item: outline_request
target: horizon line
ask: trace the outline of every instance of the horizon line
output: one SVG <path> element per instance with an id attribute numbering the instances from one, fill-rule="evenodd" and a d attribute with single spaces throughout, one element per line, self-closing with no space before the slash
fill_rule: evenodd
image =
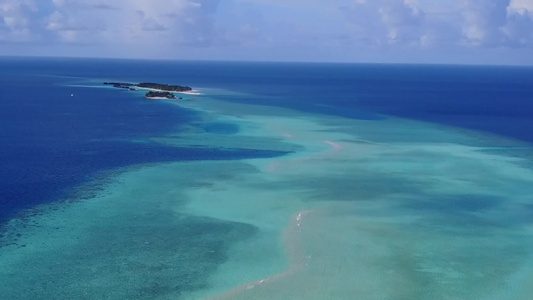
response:
<path id="1" fill-rule="evenodd" d="M 171 62 L 197 62 L 220 63 L 252 63 L 293 64 L 319 64 L 352 65 L 382 65 L 425 66 L 456 66 L 489 67 L 507 67 L 532 68 L 533 64 L 493 64 L 487 63 L 483 64 L 479 63 L 456 63 L 434 62 L 392 62 L 388 61 L 384 62 L 376 62 L 336 61 L 306 61 L 276 60 L 235 60 L 213 59 L 189 59 L 167 58 L 157 58 L 131 57 L 127 58 L 121 57 L 78 56 L 64 56 L 44 55 L 40 56 L 32 55 L 17 55 L 1 54 L 0 59 L 8 59 L 12 58 L 21 59 L 77 59 L 112 60 L 135 61 L 157 61 L 162 62 L 166 61 Z"/>

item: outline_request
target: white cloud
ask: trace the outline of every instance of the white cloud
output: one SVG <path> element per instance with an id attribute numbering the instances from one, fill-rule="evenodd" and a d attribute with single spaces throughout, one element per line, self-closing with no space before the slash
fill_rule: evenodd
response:
<path id="1" fill-rule="evenodd" d="M 30 28 L 32 24 L 31 14 L 37 10 L 34 0 L 2 0 L 0 3 L 0 40 L 9 40 L 22 41 L 29 40 L 33 38 Z"/>
<path id="2" fill-rule="evenodd" d="M 533 0 L 512 0 L 508 8 L 507 22 L 505 26 L 502 30 L 510 42 L 520 46 L 533 46 Z"/>
<path id="3" fill-rule="evenodd" d="M 531 0 L 511 0 L 509 7 L 510 10 L 523 14 L 528 13 L 533 14 L 533 1 Z"/>
<path id="4" fill-rule="evenodd" d="M 141 56 L 180 57 L 180 53 L 187 53 L 194 58 L 202 52 L 202 58 L 219 57 L 223 52 L 226 58 L 247 56 L 262 59 L 261 55 L 281 58 L 312 59 L 322 57 L 351 59 L 366 51 L 376 58 L 379 53 L 398 55 L 405 52 L 409 55 L 439 53 L 473 53 L 479 49 L 499 49 L 526 48 L 533 46 L 533 0 L 307 0 L 111 0 L 0 0 L 0 42 L 34 41 L 55 49 L 69 49 L 75 56 L 81 47 L 76 44 L 83 44 L 84 53 L 103 53 L 118 56 Z"/>
<path id="5" fill-rule="evenodd" d="M 407 41 L 417 39 L 421 36 L 420 30 L 423 26 L 425 17 L 423 11 L 413 3 L 396 1 L 384 4 L 380 6 L 379 11 L 383 25 L 384 23 L 388 30 L 387 38 L 389 42 Z"/>
<path id="6" fill-rule="evenodd" d="M 529 0 L 466 0 L 463 6 L 464 10 L 463 14 L 464 18 L 464 34 L 467 43 L 483 46 L 500 46 L 517 47 L 532 46 L 533 36 L 533 1 Z"/>
<path id="7" fill-rule="evenodd" d="M 518 13 L 509 13 L 508 20 L 506 24 L 502 29 L 503 34 L 505 35 L 509 43 L 511 43 L 517 46 L 528 47 L 533 46 L 533 19 L 530 14 Z"/>
<path id="8" fill-rule="evenodd" d="M 353 29 L 352 37 L 366 42 L 371 45 L 379 45 L 402 44 L 427 48 L 438 45 L 445 45 L 459 47 L 485 46 L 490 47 L 500 46 L 509 47 L 530 45 L 533 28 L 533 0 L 450 0 L 445 2 L 424 0 L 374 0 L 353 0 L 350 5 L 342 7 Z"/>
<path id="9" fill-rule="evenodd" d="M 418 41 L 424 34 L 423 30 L 425 22 L 425 12 L 413 1 L 402 1 L 378 0 L 372 1 L 360 0 L 356 0 L 349 5 L 340 7 L 351 23 L 352 29 L 354 29 L 355 38 L 369 43 L 374 45 L 393 44 L 399 43 L 403 44 Z"/>
<path id="10" fill-rule="evenodd" d="M 103 0 L 53 0 L 55 11 L 48 16 L 46 28 L 65 42 L 94 43 L 92 42 L 117 43 L 123 42 L 129 43 L 157 41 L 161 43 L 194 44 L 200 40 L 204 42 L 210 40 L 213 20 L 212 15 L 216 10 L 217 0 L 153 0 L 149 1 L 141 0 L 118 0 L 111 2 Z"/>
<path id="11" fill-rule="evenodd" d="M 463 0 L 461 7 L 463 19 L 463 33 L 466 42 L 475 45 L 498 45 L 505 42 L 505 38 L 503 34 L 502 29 L 507 22 L 507 9 L 510 3 L 510 0 Z"/>

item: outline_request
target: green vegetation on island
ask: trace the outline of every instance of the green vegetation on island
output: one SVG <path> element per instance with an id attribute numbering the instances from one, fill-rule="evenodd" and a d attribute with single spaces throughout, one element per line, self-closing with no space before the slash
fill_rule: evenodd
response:
<path id="1" fill-rule="evenodd" d="M 137 84 L 120 82 L 104 82 L 103 85 L 110 85 L 115 88 L 128 89 L 126 90 L 134 91 L 138 89 L 149 89 L 150 91 L 146 93 L 145 97 L 151 99 L 181 99 L 181 97 L 177 97 L 171 92 L 187 92 L 192 91 L 192 87 L 177 85 L 172 85 L 156 83 L 141 83 Z"/>
<path id="2" fill-rule="evenodd" d="M 153 89 L 156 90 L 174 92 L 183 92 L 192 91 L 192 88 L 188 86 L 175 85 L 171 85 L 158 83 L 141 83 L 137 84 L 120 82 L 104 82 L 103 85 L 110 85 L 116 88 L 120 88 L 132 90 L 135 90 L 135 88 Z"/>
<path id="3" fill-rule="evenodd" d="M 174 92 L 185 92 L 193 90 L 191 89 L 193 88 L 187 86 L 173 85 L 154 83 L 138 83 L 140 84 L 135 85 L 140 88 L 145 88 Z"/>
<path id="4" fill-rule="evenodd" d="M 132 91 L 136 90 L 135 87 L 135 85 L 130 83 L 112 82 L 105 82 L 102 84 L 107 85 L 111 85 L 116 88 L 128 89 L 128 90 Z"/>
<path id="5" fill-rule="evenodd" d="M 162 92 L 150 91 L 146 93 L 145 97 L 148 98 L 160 98 L 173 99 L 177 99 L 177 98 L 173 93 L 167 92 Z"/>

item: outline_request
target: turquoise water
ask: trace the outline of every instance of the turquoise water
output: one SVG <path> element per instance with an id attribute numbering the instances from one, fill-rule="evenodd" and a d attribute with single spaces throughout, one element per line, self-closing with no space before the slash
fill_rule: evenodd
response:
<path id="1" fill-rule="evenodd" d="M 64 187 L 67 198 L 62 193 L 16 208 L 16 215 L 7 219 L 2 232 L 0 254 L 0 298 L 5 299 L 500 299 L 529 299 L 533 278 L 531 261 L 533 209 L 529 190 L 533 181 L 529 131 L 512 131 L 531 117 L 527 101 L 531 89 L 522 75 L 529 70 L 503 68 L 493 78 L 477 68 L 422 68 L 394 66 L 352 66 L 184 63 L 136 62 L 8 61 L 14 73 L 22 72 L 17 63 L 31 67 L 26 71 L 49 76 L 69 76 L 68 82 L 55 79 L 51 94 L 40 101 L 51 101 L 59 94 L 90 95 L 81 103 L 71 104 L 73 110 L 98 101 L 88 119 L 117 124 L 97 139 L 86 137 L 100 131 L 90 126 L 79 139 L 92 141 L 77 149 L 67 145 L 73 158 L 82 151 L 108 149 L 94 154 L 102 164 L 90 163 L 88 178 L 74 180 Z M 141 94 L 101 88 L 99 79 L 123 81 L 159 81 L 188 84 L 200 90 L 201 97 L 185 96 L 182 102 L 144 100 Z M 463 95 L 457 105 L 443 94 L 452 79 L 460 83 L 455 95 Z M 68 130 L 55 129 L 58 138 L 73 141 Z M 38 148 L 26 137 L 20 144 L 33 151 Z M 38 141 L 55 139 L 40 132 Z M 495 121 L 508 127 L 493 131 Z M 476 110 L 476 105 L 489 98 L 491 102 Z M 36 109 L 46 121 L 46 109 Z M 81 126 L 89 120 L 73 118 L 81 123 L 71 126 Z M 27 185 L 46 185 L 36 179 Z M 502 96 L 503 91 L 511 91 L 509 98 Z M 104 72 L 111 62 L 116 67 Z"/>

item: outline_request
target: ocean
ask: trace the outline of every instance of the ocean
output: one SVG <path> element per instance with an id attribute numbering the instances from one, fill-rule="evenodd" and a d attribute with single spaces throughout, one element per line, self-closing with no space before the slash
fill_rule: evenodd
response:
<path id="1" fill-rule="evenodd" d="M 355 294 L 366 299 L 527 299 L 533 282 L 533 201 L 530 187 L 533 182 L 533 71 L 532 67 L 228 62 L 6 57 L 0 58 L 0 265 L 0 299 L 353 299 Z M 106 82 L 156 82 L 191 86 L 202 95 L 181 95 L 181 100 L 148 100 L 142 91 L 129 91 L 102 85 Z"/>
<path id="2" fill-rule="evenodd" d="M 3 58 L 0 91 L 2 95 L 1 109 L 2 145 L 0 156 L 2 168 L 2 188 L 0 192 L 0 220 L 8 218 L 20 210 L 41 203 L 68 197 L 69 189 L 91 181 L 106 172 L 115 171 L 126 166 L 168 161 L 215 159 L 240 159 L 249 157 L 278 155 L 274 153 L 263 153 L 259 151 L 242 151 L 238 149 L 179 148 L 151 143 L 149 138 L 179 132 L 180 128 L 196 121 L 195 112 L 182 109 L 178 106 L 147 101 L 142 97 L 136 97 L 107 89 L 85 88 L 83 84 L 101 85 L 106 78 L 123 78 L 140 81 L 144 79 L 164 80 L 156 76 L 157 70 L 143 78 L 131 78 L 127 74 L 142 74 L 146 64 L 137 65 L 137 70 L 132 70 L 127 66 L 135 62 L 113 62 L 116 66 L 109 67 L 121 71 L 114 74 L 106 74 L 100 71 L 107 68 L 109 62 L 103 61 L 59 59 L 23 59 Z"/>

